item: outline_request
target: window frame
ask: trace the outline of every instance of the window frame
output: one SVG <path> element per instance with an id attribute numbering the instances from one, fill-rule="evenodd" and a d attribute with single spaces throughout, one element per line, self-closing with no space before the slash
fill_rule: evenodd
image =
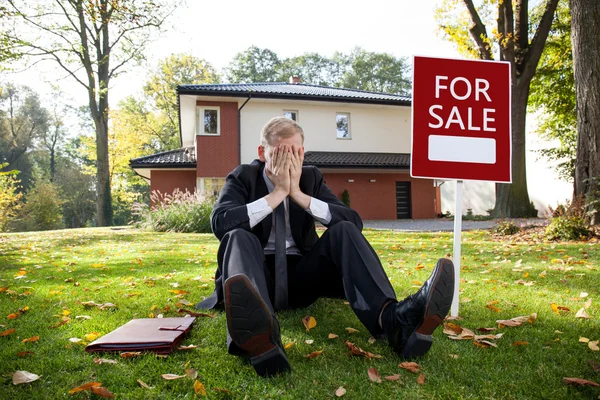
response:
<path id="1" fill-rule="evenodd" d="M 283 116 L 287 118 L 285 115 L 285 113 L 289 112 L 290 113 L 294 113 L 296 115 L 296 119 L 291 119 L 293 120 L 298 123 L 299 123 L 299 112 L 298 110 L 284 109 L 283 110 Z"/>
<path id="2" fill-rule="evenodd" d="M 196 136 L 220 136 L 221 132 L 220 131 L 220 106 L 196 106 Z M 217 128 L 216 133 L 211 133 L 204 131 L 204 114 L 206 110 L 213 110 L 217 111 Z"/>
<path id="3" fill-rule="evenodd" d="M 351 120 L 351 113 L 349 112 L 336 112 L 335 116 L 336 138 L 338 140 L 350 140 L 352 139 Z M 347 132 L 348 136 L 346 137 L 339 137 L 338 134 L 337 124 L 338 116 L 341 116 L 339 115 L 343 115 L 347 116 L 348 124 Z"/>

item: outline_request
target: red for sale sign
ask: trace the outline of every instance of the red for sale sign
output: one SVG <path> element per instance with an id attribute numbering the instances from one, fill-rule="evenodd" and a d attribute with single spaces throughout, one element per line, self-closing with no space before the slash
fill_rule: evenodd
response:
<path id="1" fill-rule="evenodd" d="M 422 178 L 464 180 L 480 180 L 507 183 L 511 183 L 511 83 L 509 62 L 449 59 L 415 56 L 413 63 L 412 131 L 411 176 Z"/>

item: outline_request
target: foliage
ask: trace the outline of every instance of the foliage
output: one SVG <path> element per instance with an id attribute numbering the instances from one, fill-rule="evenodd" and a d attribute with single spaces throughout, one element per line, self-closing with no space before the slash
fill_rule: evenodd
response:
<path id="1" fill-rule="evenodd" d="M 568 240 L 577 240 L 586 239 L 591 236 L 591 232 L 582 218 L 574 216 L 561 216 L 553 219 L 548 226 L 545 233 L 548 240 L 559 240 L 563 241 Z"/>
<path id="2" fill-rule="evenodd" d="M 59 229 L 64 227 L 61 210 L 62 202 L 57 185 L 51 182 L 42 180 L 38 180 L 25 196 L 26 202 L 21 211 L 19 220 L 16 226 L 18 230 L 33 231 Z"/>
<path id="3" fill-rule="evenodd" d="M 556 15 L 539 64 L 537 72 L 532 81 L 529 104 L 535 110 L 540 111 L 538 130 L 541 136 L 558 145 L 540 150 L 541 154 L 550 160 L 557 161 L 556 169 L 561 179 L 572 183 L 574 176 L 577 142 L 577 118 L 571 37 L 571 25 L 568 0 L 559 0 Z M 541 14 L 542 9 L 539 4 L 534 10 L 534 14 Z"/>
<path id="4" fill-rule="evenodd" d="M 346 189 L 344 189 L 343 193 L 342 191 L 341 199 L 342 203 L 348 207 L 350 207 L 351 206 L 350 197 L 349 191 Z"/>
<path id="5" fill-rule="evenodd" d="M 290 76 L 299 76 L 303 82 L 324 86 L 333 86 L 340 81 L 342 73 L 342 67 L 336 60 L 323 56 L 317 53 L 304 53 L 302 55 L 288 58 L 283 60 L 280 65 L 278 74 L 277 81 L 288 81 Z"/>
<path id="6" fill-rule="evenodd" d="M 210 215 L 212 211 L 215 201 L 214 197 L 198 193 L 183 192 L 177 189 L 171 194 L 163 194 L 157 191 L 151 193 L 151 206 L 141 203 L 134 203 L 134 212 L 139 219 L 138 225 L 143 228 L 161 232 L 208 233 L 212 232 Z"/>
<path id="7" fill-rule="evenodd" d="M 467 212 L 465 215 L 464 214 L 462 219 L 466 221 L 484 221 L 493 219 L 493 218 L 489 212 L 488 215 L 478 215 L 474 214 L 472 209 L 470 207 L 468 210 L 467 208 Z"/>
<path id="8" fill-rule="evenodd" d="M 9 226 L 17 215 L 21 206 L 20 201 L 22 194 L 18 192 L 20 182 L 17 177 L 18 171 L 3 171 L 1 170 L 9 165 L 3 162 L 0 166 L 0 232 L 6 231 Z"/>
<path id="9" fill-rule="evenodd" d="M 492 230 L 493 233 L 503 236 L 513 235 L 519 232 L 520 232 L 520 228 L 513 223 L 515 222 L 509 221 L 500 221 Z"/>
<path id="10" fill-rule="evenodd" d="M 581 196 L 577 196 L 572 201 L 568 201 L 564 204 L 558 204 L 555 208 L 549 207 L 549 210 L 553 218 L 564 217 L 570 218 L 573 217 L 581 219 L 585 219 L 585 199 Z"/>
<path id="11" fill-rule="evenodd" d="M 228 81 L 232 83 L 270 82 L 277 80 L 278 75 L 278 71 L 281 67 L 282 63 L 276 53 L 268 49 L 262 49 L 252 45 L 246 50 L 236 54 L 226 69 L 226 76 Z"/>

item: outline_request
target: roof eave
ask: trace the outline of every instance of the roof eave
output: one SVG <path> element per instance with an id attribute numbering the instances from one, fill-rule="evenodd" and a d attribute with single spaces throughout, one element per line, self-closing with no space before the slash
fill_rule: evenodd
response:
<path id="1" fill-rule="evenodd" d="M 145 169 L 159 169 L 170 168 L 189 169 L 196 168 L 196 163 L 176 163 L 144 164 L 140 164 L 130 163 L 130 168 Z"/>

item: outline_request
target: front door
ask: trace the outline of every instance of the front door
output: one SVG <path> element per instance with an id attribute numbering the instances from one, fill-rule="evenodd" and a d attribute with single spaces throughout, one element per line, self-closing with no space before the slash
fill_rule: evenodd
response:
<path id="1" fill-rule="evenodd" d="M 398 181 L 396 184 L 396 193 L 397 215 L 397 219 L 411 219 L 410 194 L 410 182 L 402 182 Z"/>

